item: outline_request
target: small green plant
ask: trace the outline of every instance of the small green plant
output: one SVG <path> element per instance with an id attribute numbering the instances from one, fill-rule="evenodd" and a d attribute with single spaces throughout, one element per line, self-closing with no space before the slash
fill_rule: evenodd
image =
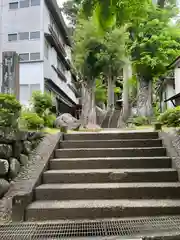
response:
<path id="1" fill-rule="evenodd" d="M 132 121 L 132 123 L 136 126 L 148 125 L 149 123 L 148 118 L 144 116 L 136 116 L 138 117 L 134 117 Z"/>
<path id="2" fill-rule="evenodd" d="M 56 114 L 56 108 L 53 104 L 53 102 L 52 95 L 48 93 L 42 93 L 39 91 L 35 92 L 34 91 L 32 98 L 32 103 L 33 109 L 38 116 L 44 120 L 44 126 L 47 127 L 52 128 L 54 127 L 54 123 L 56 119 L 55 112 Z"/>
<path id="3" fill-rule="evenodd" d="M 167 125 L 169 127 L 179 127 L 180 125 L 180 106 L 173 108 L 167 110 L 158 117 L 158 121 L 164 125 Z"/>
<path id="4" fill-rule="evenodd" d="M 51 108 L 52 110 L 53 105 L 52 96 L 48 93 L 44 92 L 46 93 L 42 93 L 39 91 L 35 91 L 37 92 L 33 92 L 32 99 L 32 103 L 34 110 L 39 116 L 43 117 L 46 113 L 50 111 Z"/>
<path id="5" fill-rule="evenodd" d="M 18 124 L 18 117 L 19 119 L 21 109 L 21 105 L 14 95 L 6 94 L 0 94 L 0 127 L 8 127 L 17 128 Z"/>
<path id="6" fill-rule="evenodd" d="M 44 125 L 47 127 L 52 128 L 54 127 L 55 119 L 56 121 L 56 116 L 52 114 L 48 115 L 46 115 L 43 117 L 44 121 Z"/>
<path id="7" fill-rule="evenodd" d="M 40 129 L 44 127 L 44 120 L 35 113 L 33 112 L 28 111 L 30 112 L 23 112 L 21 116 L 21 125 L 25 128 L 29 129 L 30 130 L 36 130 Z"/>

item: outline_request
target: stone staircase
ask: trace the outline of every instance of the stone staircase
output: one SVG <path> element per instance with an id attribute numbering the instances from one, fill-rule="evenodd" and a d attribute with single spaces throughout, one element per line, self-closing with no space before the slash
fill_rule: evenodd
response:
<path id="1" fill-rule="evenodd" d="M 49 169 L 43 175 L 42 184 L 36 187 L 34 191 L 34 201 L 27 207 L 25 217 L 27 221 L 57 220 L 80 219 L 94 219 L 136 217 L 145 216 L 174 215 L 180 214 L 180 185 L 177 172 L 172 166 L 171 160 L 166 154 L 166 149 L 162 146 L 162 142 L 159 138 L 156 132 L 134 132 L 130 133 L 88 133 L 66 134 L 63 142 L 60 142 L 60 147 L 55 152 L 54 158 L 49 161 Z"/>

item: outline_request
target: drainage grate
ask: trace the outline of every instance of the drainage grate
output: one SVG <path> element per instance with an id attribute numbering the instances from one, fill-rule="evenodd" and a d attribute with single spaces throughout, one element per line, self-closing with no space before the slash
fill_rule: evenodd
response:
<path id="1" fill-rule="evenodd" d="M 169 217 L 158 217 L 144 218 L 122 219 L 103 220 L 95 221 L 86 221 L 58 222 L 48 223 L 50 222 L 38 223 L 25 223 L 4 225 L 0 225 L 0 239 L 3 240 L 50 240 L 61 239 L 84 238 L 90 238 L 94 239 L 97 237 L 105 237 L 116 236 L 127 237 L 148 236 L 152 234 L 162 233 L 167 232 L 175 232 L 180 234 L 180 216 L 173 216 Z"/>

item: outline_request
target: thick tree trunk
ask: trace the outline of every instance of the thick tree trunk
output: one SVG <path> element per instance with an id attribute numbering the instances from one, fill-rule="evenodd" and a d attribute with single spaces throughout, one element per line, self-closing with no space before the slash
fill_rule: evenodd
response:
<path id="1" fill-rule="evenodd" d="M 114 110 L 115 104 L 114 89 L 114 81 L 111 75 L 112 74 L 109 74 L 108 79 L 108 98 L 107 105 L 108 109 L 106 110 Z"/>
<path id="2" fill-rule="evenodd" d="M 132 79 L 132 69 L 131 64 L 128 64 L 124 66 L 123 71 L 123 92 L 122 96 L 123 102 L 123 109 L 122 118 L 124 122 L 126 122 L 128 118 L 130 113 L 129 100 L 129 86 L 128 81 L 131 77 Z"/>
<path id="3" fill-rule="evenodd" d="M 142 78 L 140 79 L 139 80 L 139 88 L 137 102 L 137 112 L 139 116 L 145 116 L 149 117 L 152 116 L 153 112 L 152 105 L 152 82 L 151 80 L 147 81 Z"/>
<path id="4" fill-rule="evenodd" d="M 96 124 L 96 115 L 95 98 L 95 87 L 93 86 L 85 86 L 83 83 L 82 88 L 82 108 L 81 119 L 81 123 L 83 127 L 87 127 L 90 124 Z"/>
<path id="5" fill-rule="evenodd" d="M 90 99 L 91 105 L 89 111 L 88 124 L 96 125 L 96 111 L 95 96 L 95 84 L 89 89 L 90 95 Z"/>

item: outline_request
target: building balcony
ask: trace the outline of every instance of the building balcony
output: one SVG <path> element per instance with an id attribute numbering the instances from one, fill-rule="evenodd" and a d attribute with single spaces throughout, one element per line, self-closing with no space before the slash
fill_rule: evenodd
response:
<path id="1" fill-rule="evenodd" d="M 60 79 L 65 82 L 67 82 L 67 80 L 63 72 L 58 68 L 57 68 L 53 65 L 51 65 L 51 66 L 57 74 Z"/>
<path id="2" fill-rule="evenodd" d="M 52 46 L 53 46 L 62 60 L 65 60 L 66 56 L 66 53 L 63 45 L 59 39 L 56 33 L 51 25 L 49 25 L 49 33 L 45 33 L 45 37 L 47 40 L 51 45 Z"/>
<path id="3" fill-rule="evenodd" d="M 72 83 L 70 85 L 68 82 L 68 87 L 72 90 L 77 98 L 81 96 L 81 94 L 80 89 L 76 87 L 76 85 Z"/>

